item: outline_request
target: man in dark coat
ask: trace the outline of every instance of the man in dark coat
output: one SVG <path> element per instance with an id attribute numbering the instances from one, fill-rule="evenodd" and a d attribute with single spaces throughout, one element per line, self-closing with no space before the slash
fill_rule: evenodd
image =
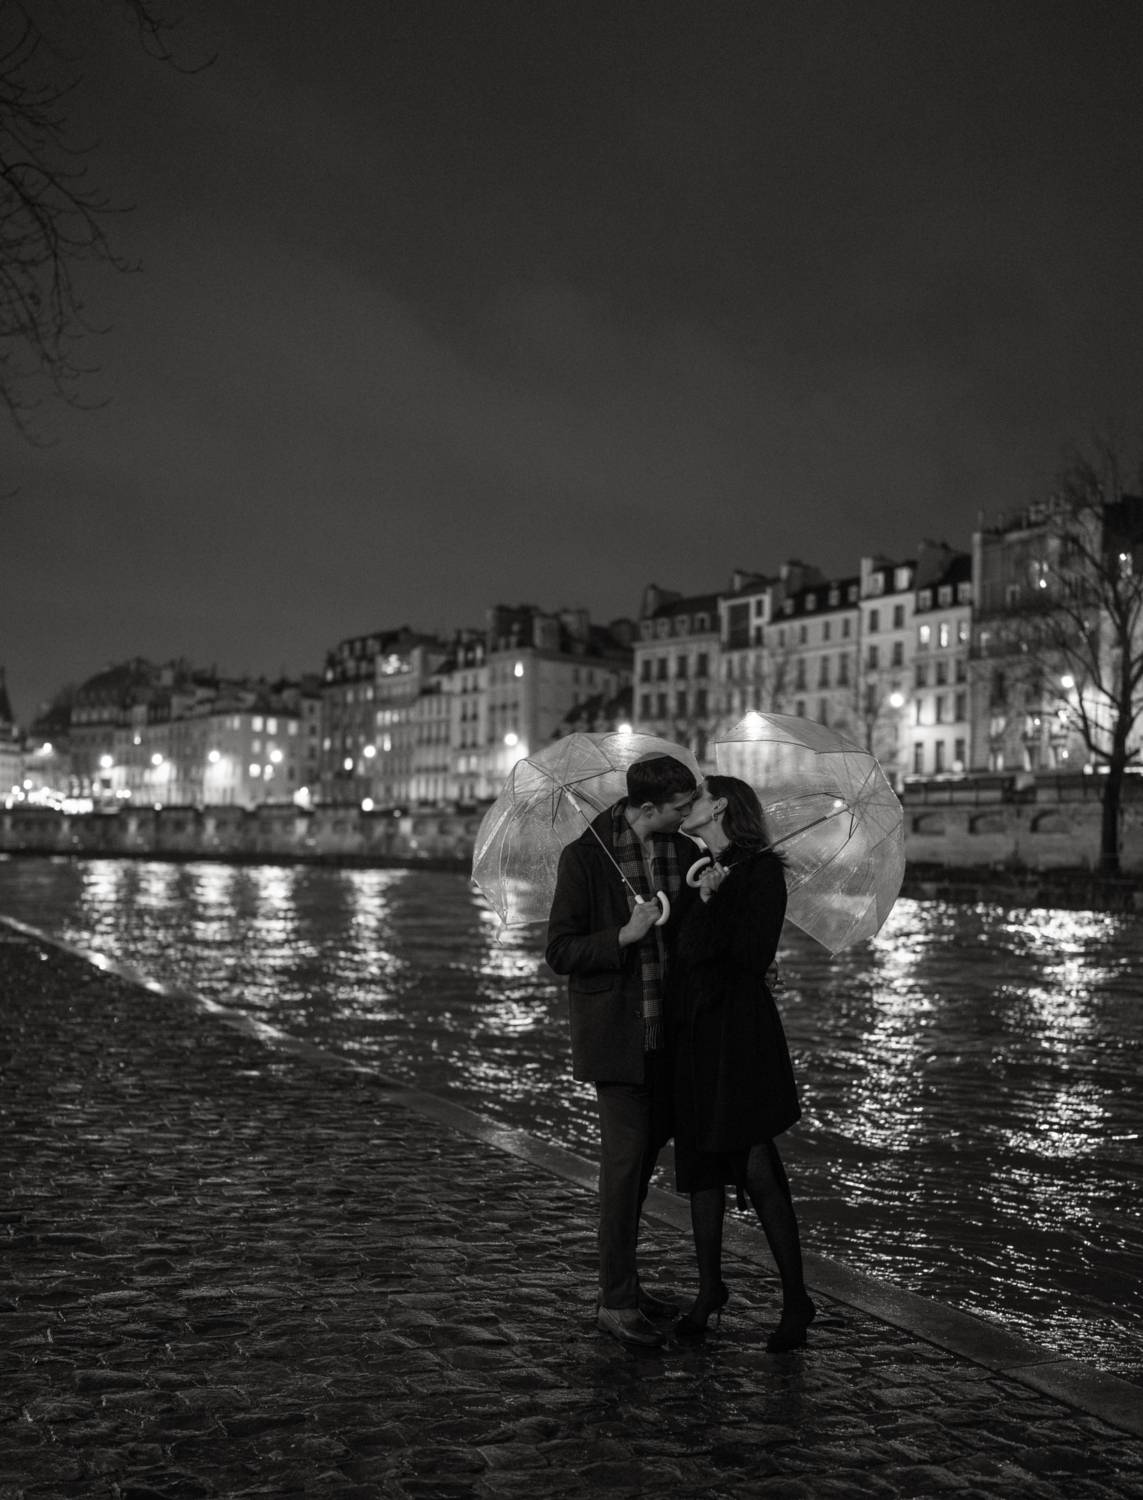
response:
<path id="1" fill-rule="evenodd" d="M 627 772 L 628 797 L 599 815 L 581 837 L 563 849 L 548 930 L 547 962 L 556 973 L 568 975 L 573 1077 L 596 1085 L 601 1130 L 599 1327 L 625 1342 L 655 1346 L 663 1339 L 648 1317 L 673 1317 L 679 1309 L 652 1296 L 637 1282 L 636 1249 L 640 1213 L 660 1149 L 670 1137 L 671 1081 L 664 1062 L 662 1012 L 666 976 L 676 931 L 697 893 L 684 880 L 698 852 L 695 844 L 677 831 L 698 793 L 694 777 L 681 760 L 662 754 L 634 763 Z M 667 924 L 656 926 L 663 913 L 655 893 L 666 893 L 671 909 Z"/>

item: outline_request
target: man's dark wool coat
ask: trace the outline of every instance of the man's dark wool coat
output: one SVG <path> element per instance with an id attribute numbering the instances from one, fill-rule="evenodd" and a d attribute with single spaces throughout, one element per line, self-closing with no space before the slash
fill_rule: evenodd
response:
<path id="1" fill-rule="evenodd" d="M 642 974 L 637 944 L 619 949 L 618 933 L 631 917 L 627 889 L 596 835 L 612 850 L 612 814 L 608 809 L 595 818 L 592 827 L 562 851 L 548 930 L 546 960 L 555 973 L 568 976 L 573 1075 L 578 1081 L 644 1083 L 644 1030 Z M 676 933 L 698 894 L 684 883 L 662 930 L 670 966 Z M 683 877 L 702 851 L 683 834 L 659 835 L 674 840 L 680 871 Z"/>

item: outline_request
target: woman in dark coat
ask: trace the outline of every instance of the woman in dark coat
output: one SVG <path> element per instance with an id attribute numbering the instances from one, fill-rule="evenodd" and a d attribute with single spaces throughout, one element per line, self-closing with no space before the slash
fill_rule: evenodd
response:
<path id="1" fill-rule="evenodd" d="M 783 862 L 768 846 L 761 807 L 753 788 L 734 777 L 708 777 L 681 830 L 702 839 L 714 861 L 701 875 L 700 896 L 680 929 L 670 985 L 669 1016 L 674 1054 L 676 1183 L 690 1198 L 700 1284 L 695 1304 L 674 1330 L 680 1336 L 701 1337 L 711 1314 L 720 1311 L 730 1295 L 721 1278 L 721 1246 L 726 1183 L 735 1183 L 742 1208 L 745 1193 L 759 1216 L 782 1280 L 784 1311 L 767 1345 L 774 1353 L 802 1345 L 816 1310 L 805 1289 L 798 1230 L 788 1183 L 774 1139 L 797 1121 L 801 1113 L 783 1026 L 764 977 L 775 957 L 787 904 Z"/>

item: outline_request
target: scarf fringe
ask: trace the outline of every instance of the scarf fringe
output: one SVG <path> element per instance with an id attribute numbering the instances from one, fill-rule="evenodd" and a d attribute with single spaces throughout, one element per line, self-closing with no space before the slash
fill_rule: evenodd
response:
<path id="1" fill-rule="evenodd" d="M 661 1017 L 645 1018 L 644 1052 L 653 1052 L 662 1050 L 665 1044 L 663 1025 Z"/>

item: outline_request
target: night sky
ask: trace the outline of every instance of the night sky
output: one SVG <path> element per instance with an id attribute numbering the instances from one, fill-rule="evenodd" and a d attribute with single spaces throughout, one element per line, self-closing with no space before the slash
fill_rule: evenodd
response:
<path id="1" fill-rule="evenodd" d="M 966 546 L 979 514 L 1023 504 L 1047 485 L 1065 443 L 1111 426 L 1132 444 L 1143 430 L 1143 8 L 1137 4 L 730 3 L 378 0 L 188 0 L 176 50 L 189 66 L 217 52 L 206 72 L 182 74 L 148 58 L 111 7 L 75 4 L 72 34 L 87 79 L 69 107 L 78 136 L 98 138 L 94 175 L 131 213 L 111 222 L 112 240 L 140 273 L 85 272 L 89 314 L 110 329 L 85 345 L 93 410 L 41 409 L 46 449 L 0 433 L 0 560 L 0 652 L 20 717 L 58 687 L 131 655 L 188 658 L 239 673 L 313 670 L 338 638 L 383 627 L 480 625 L 495 601 L 587 605 L 598 619 L 636 612 L 645 582 L 696 592 L 724 586 L 733 566 L 773 571 L 789 555 L 854 572 L 862 551 L 909 556 L 922 536 Z"/>

